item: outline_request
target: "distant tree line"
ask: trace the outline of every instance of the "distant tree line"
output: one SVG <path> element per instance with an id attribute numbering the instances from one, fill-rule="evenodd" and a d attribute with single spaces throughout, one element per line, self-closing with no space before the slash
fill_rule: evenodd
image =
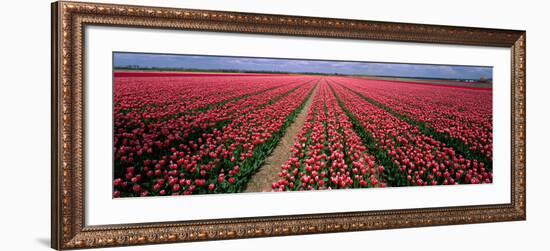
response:
<path id="1" fill-rule="evenodd" d="M 340 75 L 344 76 L 346 74 L 332 73 L 308 72 L 296 72 L 280 71 L 258 70 L 251 70 L 229 69 L 204 69 L 188 68 L 166 67 L 141 67 L 137 65 L 127 65 L 125 66 L 115 66 L 114 69 L 117 70 L 128 70 L 151 71 L 166 71 L 197 72 L 211 72 L 234 73 L 248 73 L 271 74 L 296 74 L 319 75 L 325 75 L 336 76 Z"/>
<path id="2" fill-rule="evenodd" d="M 446 78 L 424 77 L 406 77 L 402 76 L 382 75 L 349 74 L 333 73 L 307 72 L 296 72 L 280 71 L 258 70 L 227 69 L 202 69 L 192 68 L 170 67 L 144 67 L 137 65 L 128 65 L 124 66 L 115 66 L 114 69 L 117 70 L 126 70 L 149 71 L 161 71 L 184 72 L 210 72 L 233 73 L 237 73 L 274 74 L 299 74 L 310 75 L 333 76 L 345 76 L 368 77 L 393 78 L 415 79 L 438 80 L 445 80 L 461 82 L 471 82 L 492 83 L 492 78 L 488 78 L 480 77 L 479 79 L 469 78 Z"/>

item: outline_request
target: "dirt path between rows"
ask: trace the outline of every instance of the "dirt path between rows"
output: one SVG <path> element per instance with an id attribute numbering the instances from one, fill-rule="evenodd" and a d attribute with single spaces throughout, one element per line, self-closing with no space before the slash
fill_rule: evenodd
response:
<path id="1" fill-rule="evenodd" d="M 281 165 L 288 160 L 291 156 L 290 148 L 293 146 L 295 137 L 298 135 L 304 124 L 308 113 L 317 90 L 316 86 L 311 95 L 306 102 L 304 107 L 297 116 L 294 122 L 287 129 L 277 146 L 269 157 L 267 157 L 264 163 L 248 182 L 247 187 L 243 192 L 268 192 L 272 190 L 271 183 L 278 181 L 278 174 L 281 170 Z"/>

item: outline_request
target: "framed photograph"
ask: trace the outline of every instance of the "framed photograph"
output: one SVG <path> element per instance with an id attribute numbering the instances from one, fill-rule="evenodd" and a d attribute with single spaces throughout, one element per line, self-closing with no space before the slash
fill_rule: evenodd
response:
<path id="1" fill-rule="evenodd" d="M 52 248 L 69 249 L 367 230 L 522 220 L 526 219 L 525 129 L 526 31 L 371 21 L 70 2 L 54 2 L 52 10 Z"/>

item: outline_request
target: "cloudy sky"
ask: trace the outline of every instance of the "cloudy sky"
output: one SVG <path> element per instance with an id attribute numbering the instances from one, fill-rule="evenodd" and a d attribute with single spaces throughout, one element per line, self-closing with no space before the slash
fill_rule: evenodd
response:
<path id="1" fill-rule="evenodd" d="M 141 67 L 145 67 L 201 69 L 207 70 L 218 69 L 226 69 L 246 71 L 278 71 L 298 73 L 305 72 L 352 74 L 375 75 L 411 77 L 450 78 L 472 79 L 487 78 L 492 78 L 492 67 L 464 66 L 434 65 L 410 64 L 358 62 L 334 61 L 257 58 L 235 57 L 203 56 L 177 55 L 155 54 L 127 53 L 117 53 L 113 53 L 114 59 L 114 65 L 118 67 L 132 65 L 137 65 Z"/>

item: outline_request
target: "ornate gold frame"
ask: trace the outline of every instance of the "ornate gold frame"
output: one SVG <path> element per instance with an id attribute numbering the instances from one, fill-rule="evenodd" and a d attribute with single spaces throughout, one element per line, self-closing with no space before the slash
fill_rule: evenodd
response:
<path id="1" fill-rule="evenodd" d="M 526 220 L 525 127 L 526 39 L 524 31 L 474 28 L 321 18 L 179 9 L 70 2 L 57 2 L 52 4 L 52 182 L 52 247 L 56 249 L 67 249 L 208 240 L 290 235 L 412 227 L 520 220 Z M 511 204 L 506 204 L 420 209 L 357 212 L 213 220 L 96 226 L 85 226 L 84 181 L 84 146 L 83 127 L 84 123 L 83 64 L 84 29 L 85 25 L 99 25 L 224 32 L 251 33 L 349 39 L 359 39 L 489 46 L 510 48 L 512 52 L 511 68 L 512 120 L 511 164 L 512 179 Z"/>

